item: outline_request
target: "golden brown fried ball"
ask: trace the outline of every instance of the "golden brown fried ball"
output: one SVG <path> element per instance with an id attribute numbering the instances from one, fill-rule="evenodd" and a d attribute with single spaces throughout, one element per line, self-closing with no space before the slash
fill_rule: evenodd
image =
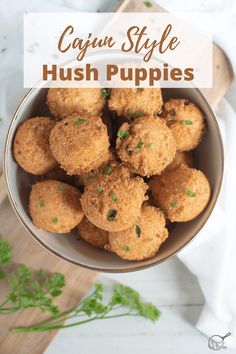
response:
<path id="1" fill-rule="evenodd" d="M 109 232 L 109 243 L 113 251 L 122 258 L 126 260 L 135 261 L 142 260 L 154 257 L 158 250 L 161 244 L 165 241 L 168 236 L 168 231 L 165 227 L 165 219 L 163 213 L 158 209 L 152 206 L 144 205 L 142 209 L 142 212 L 135 225 L 123 231 L 117 232 Z"/>
<path id="2" fill-rule="evenodd" d="M 146 183 L 139 177 L 132 178 L 123 176 L 122 173 L 116 173 L 110 176 L 105 176 L 98 184 L 96 180 L 87 187 L 81 198 L 81 202 L 83 210 L 88 219 L 95 225 L 100 228 L 109 231 L 120 231 L 131 227 L 136 221 L 140 214 L 142 203 L 146 200 L 145 193 L 148 187 Z"/>
<path id="3" fill-rule="evenodd" d="M 95 117 L 91 118 L 78 116 L 73 116 L 64 119 L 56 124 L 52 130 L 49 138 L 51 150 L 55 158 L 64 170 L 66 170 L 67 174 L 72 175 L 82 174 L 90 171 L 98 167 L 104 162 L 108 161 L 109 155 L 109 141 L 106 127 L 102 122 L 101 117 Z"/>
<path id="4" fill-rule="evenodd" d="M 100 229 L 94 225 L 85 217 L 84 217 L 82 221 L 80 223 L 77 228 L 78 230 L 78 236 L 93 246 L 97 248 L 105 249 L 108 243 L 108 232 L 104 230 Z"/>
<path id="5" fill-rule="evenodd" d="M 176 151 L 175 141 L 170 130 L 160 118 L 149 116 L 145 116 L 135 120 L 132 124 L 124 123 L 120 128 L 118 132 L 117 145 L 117 152 L 123 163 L 133 171 L 143 176 L 149 176 L 161 173 L 174 159 Z"/>
<path id="6" fill-rule="evenodd" d="M 14 138 L 14 142 L 13 147 L 14 156 L 19 165 L 27 172 L 31 173 L 35 175 L 42 175 L 46 173 L 55 167 L 57 163 L 52 154 L 50 149 L 49 142 L 49 136 L 51 129 L 57 124 L 52 120 L 46 117 L 36 117 L 27 120 L 22 123 L 18 128 Z"/>
<path id="7" fill-rule="evenodd" d="M 189 151 L 195 149 L 200 142 L 204 132 L 205 128 L 204 117 L 201 111 L 192 103 L 187 100 L 183 99 L 171 99 L 164 104 L 164 116 L 167 124 L 170 128 L 175 139 L 176 143 L 177 151 Z"/>
<path id="8" fill-rule="evenodd" d="M 110 98 L 108 102 L 109 108 L 111 111 L 115 111 L 118 116 L 126 117 L 128 120 L 132 120 L 144 115 L 155 115 L 161 113 L 163 103 L 161 89 L 159 88 L 112 88 L 110 94 Z"/>
<path id="9" fill-rule="evenodd" d="M 176 152 L 175 158 L 174 159 L 172 163 L 166 167 L 165 171 L 173 169 L 177 167 L 182 164 L 184 164 L 188 166 L 188 167 L 192 167 L 194 166 L 193 157 L 191 153 L 187 152 Z"/>
<path id="10" fill-rule="evenodd" d="M 75 113 L 84 115 L 91 116 L 91 117 L 101 115 L 104 104 L 104 99 L 102 95 L 102 88 L 50 88 L 48 91 L 47 100 L 47 104 L 51 113 L 58 118 L 62 119 Z"/>
<path id="11" fill-rule="evenodd" d="M 157 204 L 165 213 L 167 218 L 172 222 L 184 222 L 192 220 L 202 212 L 207 205 L 210 198 L 210 185 L 205 175 L 200 171 L 182 164 L 176 168 L 166 172 L 159 176 L 155 176 L 150 183 L 150 188 L 154 199 Z"/>
<path id="12" fill-rule="evenodd" d="M 70 176 L 66 174 L 65 170 L 57 166 L 42 177 L 42 180 L 48 179 L 55 180 L 67 183 L 73 185 L 74 185 L 75 180 L 74 176 Z"/>
<path id="13" fill-rule="evenodd" d="M 68 233 L 76 226 L 77 226 L 84 216 L 80 202 L 80 192 L 75 188 L 65 183 L 53 180 L 47 180 L 34 184 L 32 187 L 29 204 L 29 211 L 33 222 L 38 228 L 57 233 Z"/>

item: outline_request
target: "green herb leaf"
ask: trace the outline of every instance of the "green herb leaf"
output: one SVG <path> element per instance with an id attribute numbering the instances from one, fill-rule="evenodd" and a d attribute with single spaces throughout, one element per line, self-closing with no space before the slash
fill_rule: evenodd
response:
<path id="1" fill-rule="evenodd" d="M 182 120 L 182 125 L 191 125 L 194 123 L 190 120 L 184 120 L 183 122 Z"/>
<path id="2" fill-rule="evenodd" d="M 140 151 L 144 144 L 144 143 L 140 138 L 140 140 L 137 144 L 135 148 L 135 151 L 138 152 Z"/>
<path id="3" fill-rule="evenodd" d="M 104 88 L 102 91 L 102 96 L 105 98 L 109 98 L 110 96 L 110 89 Z"/>
<path id="4" fill-rule="evenodd" d="M 130 109 L 129 108 L 127 112 L 130 117 L 134 120 L 139 118 L 140 117 L 145 115 L 146 114 L 142 111 L 140 111 L 134 112 Z"/>
<path id="5" fill-rule="evenodd" d="M 109 175 L 111 172 L 111 167 L 108 163 L 105 168 L 104 175 Z"/>
<path id="6" fill-rule="evenodd" d="M 129 246 L 126 245 L 124 248 L 125 253 L 126 252 L 129 252 L 130 249 Z"/>
<path id="7" fill-rule="evenodd" d="M 102 186 L 98 184 L 97 186 L 97 190 L 99 193 L 103 192 L 103 187 Z"/>
<path id="8" fill-rule="evenodd" d="M 12 248 L 8 241 L 6 240 L 0 235 L 0 279 L 4 278 L 5 276 L 4 270 L 3 269 L 6 265 L 10 263 L 12 256 Z"/>
<path id="9" fill-rule="evenodd" d="M 58 218 L 56 217 L 52 217 L 51 219 L 53 224 L 54 222 L 55 224 L 58 222 Z"/>
<path id="10" fill-rule="evenodd" d="M 144 1 L 144 5 L 148 8 L 152 8 L 153 5 L 152 2 L 148 1 Z"/>
<path id="11" fill-rule="evenodd" d="M 136 88 L 137 92 L 141 92 L 144 91 L 144 88 L 137 88 L 137 90 Z"/>
<path id="12" fill-rule="evenodd" d="M 112 193 L 111 197 L 113 202 L 117 201 L 117 197 L 116 194 Z"/>
<path id="13" fill-rule="evenodd" d="M 65 186 L 64 185 L 60 185 L 58 188 L 59 191 L 65 191 Z"/>
<path id="14" fill-rule="evenodd" d="M 128 136 L 129 136 L 129 132 L 128 131 L 120 130 L 119 130 L 117 134 L 117 137 L 121 139 L 123 139 Z"/>
<path id="15" fill-rule="evenodd" d="M 75 120 L 75 125 L 79 126 L 81 123 L 87 122 L 88 119 L 83 118 L 79 118 Z"/>
<path id="16" fill-rule="evenodd" d="M 196 196 L 196 192 L 195 192 L 191 190 L 186 188 L 184 191 L 185 191 L 185 194 L 191 197 L 192 197 Z"/>
<path id="17" fill-rule="evenodd" d="M 116 217 L 117 213 L 117 210 L 115 209 L 110 209 L 107 214 L 107 220 L 110 221 L 114 221 Z"/>
<path id="18" fill-rule="evenodd" d="M 148 143 L 147 147 L 150 151 L 151 147 L 152 149 L 153 143 Z"/>
<path id="19" fill-rule="evenodd" d="M 137 224 L 135 227 L 135 231 L 138 238 L 140 237 L 141 233 L 141 229 Z"/>
<path id="20" fill-rule="evenodd" d="M 40 200 L 39 203 L 40 208 L 43 208 L 45 205 L 44 200 Z"/>
<path id="21" fill-rule="evenodd" d="M 171 208 L 174 208 L 172 209 L 176 208 L 177 204 L 177 202 L 175 201 L 170 204 Z"/>

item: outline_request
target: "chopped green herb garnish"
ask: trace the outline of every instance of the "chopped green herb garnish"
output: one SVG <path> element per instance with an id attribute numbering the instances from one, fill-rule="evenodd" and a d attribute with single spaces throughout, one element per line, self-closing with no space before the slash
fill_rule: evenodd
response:
<path id="1" fill-rule="evenodd" d="M 44 200 L 40 200 L 39 203 L 40 208 L 43 208 L 45 205 Z"/>
<path id="2" fill-rule="evenodd" d="M 148 1 L 144 1 L 144 5 L 148 8 L 152 8 L 153 5 L 152 2 Z"/>
<path id="3" fill-rule="evenodd" d="M 130 249 L 129 246 L 126 245 L 124 248 L 125 253 L 126 252 L 129 252 Z"/>
<path id="4" fill-rule="evenodd" d="M 172 209 L 176 208 L 177 204 L 175 201 L 170 204 L 171 208 L 174 208 Z"/>
<path id="5" fill-rule="evenodd" d="M 111 172 L 111 167 L 108 163 L 105 168 L 104 175 L 109 175 Z"/>
<path id="6" fill-rule="evenodd" d="M 51 218 L 52 222 L 53 223 L 57 223 L 58 222 L 58 218 L 57 217 L 53 217 Z"/>
<path id="7" fill-rule="evenodd" d="M 114 221 L 117 214 L 117 210 L 113 209 L 110 209 L 108 212 L 107 216 L 107 220 L 110 221 Z"/>
<path id="8" fill-rule="evenodd" d="M 147 148 L 150 149 L 152 148 L 153 144 L 154 143 L 148 143 Z"/>
<path id="9" fill-rule="evenodd" d="M 127 112 L 130 117 L 134 120 L 142 116 L 144 116 L 144 112 L 142 111 L 134 112 L 130 109 L 129 108 Z"/>
<path id="10" fill-rule="evenodd" d="M 102 96 L 105 98 L 109 98 L 110 94 L 110 90 L 106 88 L 105 87 L 102 91 Z"/>
<path id="11" fill-rule="evenodd" d="M 139 152 L 144 144 L 144 143 L 141 139 L 137 144 L 135 148 L 135 151 L 138 152 Z"/>
<path id="12" fill-rule="evenodd" d="M 58 187 L 59 192 L 60 191 L 65 191 L 65 186 L 61 185 Z"/>
<path id="13" fill-rule="evenodd" d="M 123 139 L 128 136 L 129 136 L 129 132 L 128 131 L 120 130 L 119 130 L 117 134 L 117 137 L 121 139 Z"/>
<path id="14" fill-rule="evenodd" d="M 79 125 L 78 126 L 82 123 L 86 122 L 88 120 L 84 118 L 79 118 L 75 120 L 75 125 Z"/>
<path id="15" fill-rule="evenodd" d="M 113 192 L 111 196 L 113 202 L 114 200 L 114 202 L 118 200 L 117 199 L 116 193 L 115 195 Z"/>
<path id="16" fill-rule="evenodd" d="M 103 187 L 102 186 L 98 184 L 97 186 L 97 190 L 99 193 L 103 192 Z"/>
<path id="17" fill-rule="evenodd" d="M 191 197 L 192 197 L 196 196 L 196 192 L 195 192 L 191 190 L 186 188 L 184 191 L 185 191 L 185 194 Z"/>
<path id="18" fill-rule="evenodd" d="M 137 90 L 136 88 L 137 92 L 141 92 L 144 91 L 144 88 L 137 88 Z"/>
<path id="19" fill-rule="evenodd" d="M 7 242 L 9 241 L 5 240 L 0 234 L 0 279 L 5 278 L 5 273 L 3 268 L 9 263 L 10 263 L 12 256 L 12 246 Z M 1 314 L 1 309 L 0 312 Z"/>
<path id="20" fill-rule="evenodd" d="M 137 224 L 135 227 L 135 231 L 138 238 L 140 237 L 141 233 L 141 229 Z"/>
<path id="21" fill-rule="evenodd" d="M 190 120 L 184 120 L 183 122 L 182 120 L 182 125 L 191 125 L 194 123 Z"/>

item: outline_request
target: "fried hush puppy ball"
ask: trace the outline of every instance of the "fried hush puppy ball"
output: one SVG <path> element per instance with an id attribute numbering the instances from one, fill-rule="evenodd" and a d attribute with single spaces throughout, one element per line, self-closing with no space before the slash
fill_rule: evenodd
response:
<path id="1" fill-rule="evenodd" d="M 184 164 L 188 166 L 189 167 L 193 167 L 194 165 L 193 161 L 193 157 L 192 157 L 191 153 L 187 152 L 176 152 L 176 153 L 175 157 L 172 163 L 166 167 L 165 171 L 173 169 L 179 166 L 179 165 Z"/>
<path id="2" fill-rule="evenodd" d="M 85 217 L 83 219 L 77 227 L 79 237 L 98 249 L 99 248 L 104 249 L 108 243 L 108 232 L 104 230 L 100 229 L 94 225 Z"/>
<path id="3" fill-rule="evenodd" d="M 171 99 L 164 104 L 164 110 L 163 114 L 165 118 L 167 124 L 171 130 L 176 142 L 177 151 L 189 151 L 195 149 L 200 142 L 204 132 L 205 128 L 204 116 L 200 110 L 192 103 L 187 100 L 183 99 Z"/>
<path id="4" fill-rule="evenodd" d="M 32 187 L 29 204 L 29 211 L 33 222 L 38 228 L 57 233 L 69 233 L 74 227 L 78 225 L 83 218 L 84 214 L 81 208 L 80 197 L 80 192 L 75 188 L 65 183 L 53 180 L 47 180 L 34 184 Z"/>
<path id="5" fill-rule="evenodd" d="M 61 166 L 66 171 L 68 175 L 79 175 L 90 171 L 98 167 L 103 163 L 107 161 L 109 157 L 109 141 L 106 127 L 102 122 L 101 117 L 95 117 L 91 118 L 74 115 L 70 117 L 68 117 L 57 123 L 51 132 L 49 140 L 52 153 Z"/>
<path id="6" fill-rule="evenodd" d="M 123 231 L 117 232 L 109 232 L 109 243 L 112 250 L 123 259 L 131 261 L 137 261 L 146 259 L 154 257 L 158 250 L 161 244 L 165 241 L 168 236 L 168 231 L 165 227 L 165 219 L 163 213 L 158 209 L 152 206 L 144 205 L 140 216 L 137 220 L 136 224 L 129 228 Z"/>
<path id="7" fill-rule="evenodd" d="M 123 176 L 122 173 L 117 173 L 102 179 L 98 184 L 96 180 L 87 187 L 81 198 L 81 202 L 83 210 L 89 221 L 98 227 L 104 230 L 117 232 L 118 231 L 124 230 L 132 226 L 140 215 L 142 203 L 146 200 L 145 193 L 148 187 L 146 183 L 139 177 L 132 178 Z"/>
<path id="8" fill-rule="evenodd" d="M 167 218 L 172 222 L 184 222 L 192 220 L 200 214 L 206 207 L 210 198 L 210 185 L 205 175 L 200 171 L 182 164 L 176 168 L 166 172 L 160 176 L 155 176 L 150 183 L 150 188 L 154 199 L 157 204 L 165 213 Z"/>
<path id="9" fill-rule="evenodd" d="M 36 175 L 44 175 L 56 166 L 57 162 L 54 158 L 51 152 L 49 144 L 49 136 L 51 129 L 57 124 L 52 120 L 46 117 L 36 117 L 27 120 L 22 123 L 18 128 L 14 138 L 13 149 L 14 156 L 19 165 L 27 172 Z"/>
<path id="10" fill-rule="evenodd" d="M 109 108 L 111 111 L 115 111 L 118 116 L 126 117 L 129 121 L 130 120 L 136 119 L 144 115 L 153 115 L 161 113 L 163 103 L 161 89 L 159 88 L 112 88 L 110 94 L 110 98 L 108 102 Z"/>
<path id="11" fill-rule="evenodd" d="M 47 100 L 47 104 L 51 113 L 60 119 L 62 119 L 75 113 L 84 115 L 91 116 L 91 117 L 101 115 L 104 104 L 104 100 L 102 94 L 102 88 L 50 88 L 48 91 Z"/>
<path id="12" fill-rule="evenodd" d="M 176 152 L 176 148 L 175 141 L 170 130 L 160 118 L 149 116 L 145 116 L 135 120 L 132 124 L 124 123 L 118 132 L 117 144 L 117 153 L 125 165 L 133 171 L 143 176 L 149 176 L 161 173 L 174 159 Z"/>

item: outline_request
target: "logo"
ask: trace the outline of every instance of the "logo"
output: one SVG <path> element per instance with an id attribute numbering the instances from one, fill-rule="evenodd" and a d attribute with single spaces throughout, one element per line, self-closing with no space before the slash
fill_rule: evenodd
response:
<path id="1" fill-rule="evenodd" d="M 218 351 L 216 350 L 227 349 L 227 347 L 224 342 L 224 339 L 232 334 L 230 332 L 223 336 L 217 335 L 215 335 L 211 336 L 208 341 L 208 347 L 213 350 Z"/>

